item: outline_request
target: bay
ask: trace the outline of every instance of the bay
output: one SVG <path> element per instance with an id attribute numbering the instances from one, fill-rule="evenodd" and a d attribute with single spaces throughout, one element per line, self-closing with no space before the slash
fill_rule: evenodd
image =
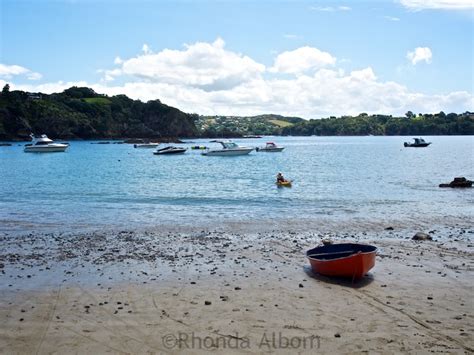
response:
<path id="1" fill-rule="evenodd" d="M 356 226 L 377 225 L 429 226 L 440 224 L 472 225 L 474 189 L 445 189 L 437 187 L 440 183 L 449 182 L 456 176 L 474 179 L 474 136 L 443 136 L 423 137 L 434 144 L 426 148 L 403 148 L 403 141 L 410 141 L 411 137 L 371 137 L 270 137 L 235 140 L 238 144 L 249 146 L 263 146 L 267 140 L 286 147 L 282 153 L 251 152 L 248 156 L 226 157 L 201 156 L 201 151 L 188 149 L 184 155 L 154 156 L 151 149 L 134 149 L 133 145 L 123 144 L 98 145 L 88 141 L 72 141 L 67 153 L 33 154 L 23 152 L 23 144 L 0 148 L 0 232 L 8 233 L 49 232 L 70 232 L 100 230 L 158 228 L 162 226 L 217 227 L 223 225 L 252 223 L 282 227 L 290 225 L 309 229 L 323 224 Z M 274 184 L 277 172 L 294 181 L 292 188 L 279 188 Z M 188 141 L 179 146 L 214 145 L 205 139 Z"/>

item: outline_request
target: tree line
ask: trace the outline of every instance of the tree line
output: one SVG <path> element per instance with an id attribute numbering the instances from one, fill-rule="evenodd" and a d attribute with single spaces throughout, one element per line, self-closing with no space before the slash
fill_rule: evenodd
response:
<path id="1" fill-rule="evenodd" d="M 152 100 L 145 103 L 139 100 L 133 100 L 124 95 L 108 96 L 95 93 L 92 89 L 84 87 L 72 87 L 61 93 L 48 95 L 44 94 L 10 90 L 7 83 L 0 94 L 0 140 L 15 140 L 28 138 L 30 133 L 39 134 L 46 134 L 53 138 L 74 139 L 131 138 L 153 138 L 194 137 L 198 135 L 194 121 L 198 115 L 189 115 L 175 108 L 166 105 L 157 100 Z"/>
<path id="2" fill-rule="evenodd" d="M 363 112 L 357 116 L 352 116 L 332 117 L 321 119 L 314 119 L 294 124 L 294 125 L 282 128 L 281 134 L 286 135 L 304 136 L 315 135 L 323 136 L 370 135 L 467 135 L 474 135 L 474 113 L 466 112 L 461 114 L 440 112 L 435 114 L 415 114 L 408 110 L 404 117 L 394 117 L 390 115 L 369 115 Z"/>
<path id="3" fill-rule="evenodd" d="M 394 117 L 390 115 L 369 115 L 363 112 L 357 116 L 346 116 L 307 120 L 296 117 L 288 117 L 273 115 L 263 115 L 251 117 L 202 116 L 186 113 L 155 100 L 145 102 L 131 99 L 124 95 L 109 96 L 96 93 L 89 87 L 72 87 L 62 92 L 49 95 L 19 91 L 11 91 L 7 83 L 0 94 L 0 140 L 19 140 L 28 139 L 29 133 L 46 134 L 52 138 L 71 139 L 104 139 L 140 138 L 157 139 L 184 137 L 238 137 L 246 135 L 291 135 L 298 136 L 319 135 L 323 136 L 344 135 L 474 135 L 474 114 L 469 111 L 461 114 L 440 112 L 435 114 L 415 114 L 409 110 L 403 117 Z"/>

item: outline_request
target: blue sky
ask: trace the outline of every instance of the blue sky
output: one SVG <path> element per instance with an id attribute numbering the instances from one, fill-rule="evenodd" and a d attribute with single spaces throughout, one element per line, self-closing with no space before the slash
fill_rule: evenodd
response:
<path id="1" fill-rule="evenodd" d="M 399 114 L 409 109 L 416 112 L 457 111 L 474 110 L 473 64 L 474 8 L 470 0 L 310 1 L 117 1 L 67 0 L 43 1 L 1 0 L 0 85 L 8 82 L 13 88 L 46 92 L 61 91 L 71 85 L 89 85 L 97 91 L 111 95 L 121 93 L 146 101 L 155 98 L 189 112 L 240 115 L 267 113 L 295 114 L 308 118 L 361 112 Z"/>

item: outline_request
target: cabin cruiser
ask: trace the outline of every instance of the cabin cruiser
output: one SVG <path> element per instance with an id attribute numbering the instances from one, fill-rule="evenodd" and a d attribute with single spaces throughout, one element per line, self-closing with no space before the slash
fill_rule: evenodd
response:
<path id="1" fill-rule="evenodd" d="M 48 152 L 63 152 L 69 147 L 69 143 L 55 143 L 44 134 L 39 137 L 35 137 L 32 133 L 30 136 L 32 139 L 32 143 L 26 144 L 24 148 L 24 152 L 35 152 L 39 153 Z"/>
<path id="2" fill-rule="evenodd" d="M 156 143 L 148 142 L 150 143 L 146 143 L 134 144 L 134 148 L 156 148 L 161 143 Z"/>
<path id="3" fill-rule="evenodd" d="M 188 148 L 176 147 L 172 146 L 168 146 L 168 147 L 163 148 L 156 150 L 158 151 L 153 152 L 154 155 L 171 154 L 176 154 L 185 153 L 187 149 Z"/>
<path id="4" fill-rule="evenodd" d="M 404 142 L 404 147 L 426 147 L 430 145 L 431 143 L 432 142 L 427 142 L 422 138 L 413 138 L 414 142 L 415 143 L 412 143 Z"/>
<path id="5" fill-rule="evenodd" d="M 252 147 L 248 147 L 240 146 L 235 143 L 231 141 L 215 141 L 221 144 L 223 148 L 216 148 L 212 149 L 210 148 L 206 150 L 201 153 L 202 155 L 213 156 L 230 156 L 245 155 L 250 153 L 253 149 Z"/>
<path id="6" fill-rule="evenodd" d="M 257 147 L 256 150 L 258 152 L 281 152 L 284 148 L 285 147 L 278 146 L 273 142 L 267 142 L 265 146 L 266 147 Z"/>

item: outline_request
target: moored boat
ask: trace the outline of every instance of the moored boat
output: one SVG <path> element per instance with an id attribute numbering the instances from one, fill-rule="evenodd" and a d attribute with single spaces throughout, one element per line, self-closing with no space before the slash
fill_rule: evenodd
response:
<path id="1" fill-rule="evenodd" d="M 439 187 L 443 187 L 443 188 L 447 187 L 454 188 L 468 188 L 472 187 L 473 183 L 473 181 L 469 180 L 464 177 L 456 177 L 448 184 L 440 184 Z"/>
<path id="2" fill-rule="evenodd" d="M 252 147 L 248 147 L 240 146 L 235 143 L 231 141 L 215 141 L 221 144 L 222 148 L 207 149 L 201 153 L 202 155 L 213 156 L 232 156 L 245 155 L 250 153 L 253 149 Z"/>
<path id="3" fill-rule="evenodd" d="M 404 147 L 426 147 L 430 145 L 431 143 L 432 142 L 427 142 L 422 138 L 413 138 L 414 142 L 413 143 L 405 142 L 404 143 Z"/>
<path id="4" fill-rule="evenodd" d="M 257 147 L 256 150 L 258 152 L 281 152 L 284 148 L 285 147 L 278 146 L 273 142 L 267 142 L 265 146 L 263 147 Z"/>
<path id="5" fill-rule="evenodd" d="M 161 143 L 157 143 L 149 142 L 150 143 L 146 143 L 134 144 L 134 148 L 155 148 Z"/>
<path id="6" fill-rule="evenodd" d="M 171 154 L 178 154 L 185 153 L 187 149 L 188 148 L 176 147 L 172 146 L 168 146 L 168 147 L 163 148 L 156 150 L 158 151 L 153 152 L 154 155 Z"/>
<path id="7" fill-rule="evenodd" d="M 69 147 L 69 143 L 55 143 L 44 134 L 39 137 L 35 137 L 32 133 L 30 136 L 32 139 L 32 143 L 26 144 L 24 148 L 24 152 L 46 153 L 49 152 L 63 152 Z"/>
<path id="8" fill-rule="evenodd" d="M 313 272 L 326 276 L 352 278 L 353 281 L 361 279 L 368 271 L 374 267 L 377 248 L 371 245 L 358 244 L 354 243 L 342 243 L 340 244 L 331 244 L 317 247 L 307 251 L 306 255 L 311 265 Z"/>

